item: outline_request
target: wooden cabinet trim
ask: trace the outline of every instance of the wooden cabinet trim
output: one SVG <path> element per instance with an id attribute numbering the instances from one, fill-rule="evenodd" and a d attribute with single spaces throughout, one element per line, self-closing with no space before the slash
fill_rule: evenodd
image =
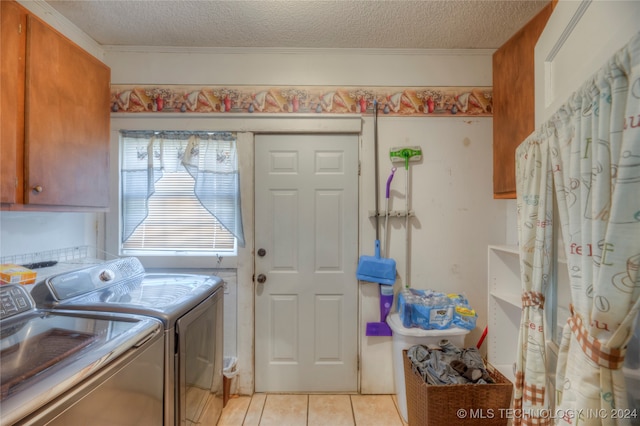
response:
<path id="1" fill-rule="evenodd" d="M 2 52 L 2 62 L 0 66 L 2 85 L 2 95 L 0 99 L 1 110 L 0 135 L 2 142 L 0 149 L 0 158 L 2 162 L 0 169 L 1 174 L 0 183 L 0 203 L 23 203 L 23 164 L 25 70 L 26 28 L 27 10 L 14 1 L 1 1 L 1 27 L 0 48 Z"/>
<path id="2" fill-rule="evenodd" d="M 494 103 L 493 126 L 493 171 L 494 199 L 516 198 L 515 165 L 515 151 L 518 145 L 535 130 L 535 100 L 534 53 L 535 45 L 551 14 L 555 3 L 550 1 L 541 11 L 493 54 L 493 95 Z"/>

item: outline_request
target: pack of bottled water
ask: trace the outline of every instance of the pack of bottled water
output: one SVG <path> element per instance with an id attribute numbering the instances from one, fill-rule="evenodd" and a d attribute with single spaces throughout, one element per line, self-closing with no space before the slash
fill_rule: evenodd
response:
<path id="1" fill-rule="evenodd" d="M 406 288 L 398 293 L 397 302 L 397 308 L 404 327 L 416 327 L 428 330 L 436 329 L 440 330 L 450 328 L 455 326 L 471 330 L 475 327 L 477 316 L 475 312 L 470 306 L 466 296 L 459 294 L 447 294 L 430 290 Z"/>

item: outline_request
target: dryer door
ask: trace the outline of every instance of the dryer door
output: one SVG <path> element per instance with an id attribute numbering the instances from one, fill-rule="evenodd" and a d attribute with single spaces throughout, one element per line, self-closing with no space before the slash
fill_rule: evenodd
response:
<path id="1" fill-rule="evenodd" d="M 223 292 L 221 288 L 176 322 L 177 340 L 179 344 L 179 351 L 176 367 L 178 371 L 176 383 L 177 389 L 177 425 L 184 425 L 189 422 L 198 423 L 203 411 L 206 405 L 208 414 L 218 412 L 212 419 L 217 421 L 221 413 L 223 404 L 223 381 L 222 377 L 223 361 Z"/>

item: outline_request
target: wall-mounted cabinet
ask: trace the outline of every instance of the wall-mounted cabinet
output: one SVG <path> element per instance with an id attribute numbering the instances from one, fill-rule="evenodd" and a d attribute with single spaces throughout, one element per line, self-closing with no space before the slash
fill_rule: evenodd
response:
<path id="1" fill-rule="evenodd" d="M 108 206 L 109 134 L 110 119 L 109 110 L 110 68 L 13 1 L 2 1 L 2 118 L 2 160 L 0 201 L 3 209 L 28 210 L 105 210 Z"/>
<path id="2" fill-rule="evenodd" d="M 522 141 L 533 132 L 535 124 L 535 82 L 534 53 L 535 45 L 547 22 L 553 9 L 553 3 L 549 3 L 540 12 L 493 54 L 493 103 L 494 107 L 493 118 L 493 174 L 494 198 L 516 198 L 515 169 L 515 150 Z"/>

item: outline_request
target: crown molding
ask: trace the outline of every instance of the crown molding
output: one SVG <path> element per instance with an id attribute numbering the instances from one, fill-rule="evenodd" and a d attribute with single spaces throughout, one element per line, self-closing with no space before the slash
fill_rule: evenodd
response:
<path id="1" fill-rule="evenodd" d="M 253 48 L 200 47 L 156 46 L 134 46 L 112 45 L 103 45 L 102 48 L 107 52 L 140 53 L 163 53 L 176 54 L 180 53 L 195 54 L 244 55 L 288 55 L 292 54 L 305 55 L 342 55 L 346 56 L 361 55 L 374 55 L 437 56 L 491 56 L 497 49 L 397 49 L 383 48 L 379 49 L 365 48 L 271 48 Z"/>
<path id="2" fill-rule="evenodd" d="M 74 24 L 62 15 L 44 0 L 17 0 L 17 2 L 35 15 L 81 47 L 89 53 L 101 61 L 104 61 L 104 51 L 103 47 Z"/>

